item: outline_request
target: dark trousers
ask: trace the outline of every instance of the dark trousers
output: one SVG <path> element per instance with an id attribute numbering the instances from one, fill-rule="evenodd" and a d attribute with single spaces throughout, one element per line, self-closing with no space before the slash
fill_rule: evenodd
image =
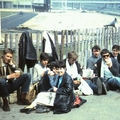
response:
<path id="1" fill-rule="evenodd" d="M 21 86 L 21 93 L 26 93 L 30 90 L 29 89 L 31 82 L 31 75 L 29 73 L 25 73 L 27 74 L 24 74 L 12 82 L 5 82 L 7 81 L 3 78 L 0 78 L 0 96 L 3 97 L 8 97 L 10 93 L 11 93 L 20 88 Z"/>

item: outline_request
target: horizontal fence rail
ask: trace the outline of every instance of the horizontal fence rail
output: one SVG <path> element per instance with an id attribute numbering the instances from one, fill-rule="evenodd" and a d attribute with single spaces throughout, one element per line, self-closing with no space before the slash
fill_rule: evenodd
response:
<path id="1" fill-rule="evenodd" d="M 53 40 L 55 44 L 59 59 L 63 59 L 66 58 L 67 53 L 74 50 L 79 55 L 78 60 L 82 67 L 86 68 L 86 62 L 88 58 L 92 55 L 91 50 L 91 48 L 95 45 L 99 45 L 101 49 L 106 48 L 110 50 L 111 51 L 112 46 L 115 44 L 120 45 L 120 28 L 113 27 L 109 27 L 105 28 L 105 27 L 104 28 L 88 29 L 82 29 L 70 30 L 52 31 L 46 31 L 48 32 L 53 36 Z M 2 50 L 9 47 L 15 50 L 15 59 L 18 64 L 19 57 L 19 53 L 18 55 L 19 46 L 18 46 L 21 34 L 26 31 L 24 30 L 20 31 L 6 30 L 7 31 L 2 31 L 1 36 L 0 50 Z M 33 44 L 36 49 L 37 55 L 38 59 L 39 58 L 39 54 L 42 52 L 42 48 L 43 32 L 46 32 L 44 31 L 35 31 L 31 30 L 27 32 L 29 32 L 32 39 Z"/>

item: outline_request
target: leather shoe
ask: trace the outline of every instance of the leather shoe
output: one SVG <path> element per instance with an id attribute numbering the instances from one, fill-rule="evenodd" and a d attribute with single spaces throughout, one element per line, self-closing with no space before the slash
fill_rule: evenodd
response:
<path id="1" fill-rule="evenodd" d="M 99 95 L 102 94 L 102 82 L 100 78 L 97 78 L 96 84 L 98 88 L 98 91 L 97 91 Z"/>
<path id="2" fill-rule="evenodd" d="M 36 109 L 36 113 L 46 113 L 50 111 L 50 108 L 46 107 L 42 105 L 37 104 Z"/>
<path id="3" fill-rule="evenodd" d="M 47 108 L 38 108 L 36 109 L 36 113 L 46 113 L 50 111 L 50 109 L 46 107 Z"/>
<path id="4" fill-rule="evenodd" d="M 107 93 L 107 89 L 105 83 L 103 81 L 102 85 L 103 93 L 104 94 L 106 95 Z"/>
<path id="5" fill-rule="evenodd" d="M 19 112 L 28 114 L 32 111 L 36 109 L 32 108 L 29 108 L 23 107 L 25 108 L 19 110 L 21 111 Z"/>
<path id="6" fill-rule="evenodd" d="M 4 112 L 5 111 L 10 111 L 10 108 L 8 104 L 4 104 L 2 108 Z"/>

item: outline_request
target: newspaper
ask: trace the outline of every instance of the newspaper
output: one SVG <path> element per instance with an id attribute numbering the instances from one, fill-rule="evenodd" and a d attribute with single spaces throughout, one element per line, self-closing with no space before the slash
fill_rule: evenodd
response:
<path id="1" fill-rule="evenodd" d="M 82 77 L 85 78 L 92 78 L 93 74 L 93 70 L 89 69 L 83 69 L 83 72 Z"/>

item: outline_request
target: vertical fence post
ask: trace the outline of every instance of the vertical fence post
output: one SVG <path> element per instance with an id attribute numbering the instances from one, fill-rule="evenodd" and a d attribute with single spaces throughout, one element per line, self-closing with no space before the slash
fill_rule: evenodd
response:
<path id="1" fill-rule="evenodd" d="M 118 27 L 118 45 L 120 45 L 120 27 Z"/>
<path id="2" fill-rule="evenodd" d="M 73 36 L 73 32 L 74 31 L 70 30 L 70 49 L 72 52 L 73 48 L 73 41 L 72 40 Z"/>
<path id="3" fill-rule="evenodd" d="M 40 42 L 39 44 L 40 40 L 39 42 L 40 38 L 40 36 L 38 32 L 37 31 L 36 38 L 36 47 L 37 59 L 39 59 L 39 50 Z"/>
<path id="4" fill-rule="evenodd" d="M 73 47 L 75 51 L 77 51 L 77 47 L 76 40 L 76 30 L 74 30 L 73 40 L 74 44 L 74 47 Z"/>
<path id="5" fill-rule="evenodd" d="M 78 46 L 78 51 L 77 49 L 78 56 L 78 60 L 80 63 L 80 28 L 78 31 L 77 37 L 78 36 L 77 42 Z"/>
<path id="6" fill-rule="evenodd" d="M 4 48 L 6 49 L 8 46 L 8 34 L 5 34 L 5 41 Z"/>
<path id="7" fill-rule="evenodd" d="M 13 34 L 10 33 L 9 35 L 10 39 L 10 48 L 13 49 Z"/>
<path id="8" fill-rule="evenodd" d="M 63 58 L 64 52 L 64 47 L 65 37 L 64 33 L 65 35 L 65 30 L 62 30 L 62 32 L 61 37 L 62 35 L 61 40 L 60 53 L 60 60 L 64 59 Z"/>
<path id="9" fill-rule="evenodd" d="M 58 36 L 57 31 L 54 31 L 54 37 L 56 49 L 58 56 L 59 57 L 59 49 Z M 60 58 L 58 58 L 58 59 L 59 59 Z"/>
<path id="10" fill-rule="evenodd" d="M 102 33 L 101 38 L 101 49 L 105 48 L 104 47 L 105 34 L 106 28 L 102 28 L 102 32 L 101 35 Z"/>
<path id="11" fill-rule="evenodd" d="M 68 42 L 68 30 L 65 31 L 66 35 L 66 56 L 68 52 L 69 43 Z"/>
<path id="12" fill-rule="evenodd" d="M 117 29 L 118 28 L 114 27 L 115 31 L 114 29 L 115 33 L 114 31 L 115 38 L 114 36 L 115 44 L 118 44 L 117 37 Z"/>
<path id="13" fill-rule="evenodd" d="M 40 52 L 39 50 L 40 53 L 43 52 L 43 44 L 42 43 L 43 39 L 43 35 L 44 31 L 41 31 L 40 34 Z"/>
<path id="14" fill-rule="evenodd" d="M 18 34 L 15 34 L 15 60 L 18 65 L 19 57 L 19 49 L 18 42 L 19 38 L 18 40 Z"/>

